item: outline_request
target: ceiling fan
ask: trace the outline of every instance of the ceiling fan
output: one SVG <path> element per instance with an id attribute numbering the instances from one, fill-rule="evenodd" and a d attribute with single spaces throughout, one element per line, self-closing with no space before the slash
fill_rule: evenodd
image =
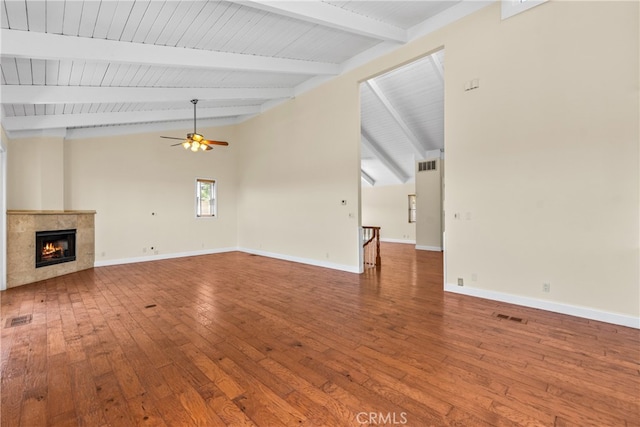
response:
<path id="1" fill-rule="evenodd" d="M 195 153 L 199 150 L 206 151 L 212 150 L 214 145 L 229 146 L 228 142 L 224 141 L 217 141 L 204 139 L 203 135 L 196 132 L 196 105 L 199 99 L 193 99 L 190 101 L 194 107 L 194 129 L 193 133 L 187 133 L 186 139 L 166 136 L 161 136 L 161 138 L 179 140 L 183 142 L 171 145 L 174 146 L 182 145 L 185 149 L 189 149 Z"/>

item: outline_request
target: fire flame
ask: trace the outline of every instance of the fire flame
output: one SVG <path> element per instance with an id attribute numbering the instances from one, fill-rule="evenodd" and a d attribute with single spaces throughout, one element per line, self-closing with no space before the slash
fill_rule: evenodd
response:
<path id="1" fill-rule="evenodd" d="M 57 252 L 62 251 L 62 248 L 56 246 L 52 243 L 49 243 L 45 244 L 42 250 L 42 255 L 45 256 L 51 255 L 56 253 Z"/>

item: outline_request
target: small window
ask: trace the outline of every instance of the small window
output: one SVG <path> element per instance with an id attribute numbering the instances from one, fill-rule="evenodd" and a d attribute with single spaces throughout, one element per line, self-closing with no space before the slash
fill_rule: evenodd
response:
<path id="1" fill-rule="evenodd" d="M 416 196 L 417 195 L 413 194 L 412 195 L 408 195 L 408 222 L 411 223 L 415 223 L 416 221 Z"/>
<path id="2" fill-rule="evenodd" d="M 215 180 L 197 179 L 196 182 L 196 217 L 216 217 L 216 184 Z"/>
<path id="3" fill-rule="evenodd" d="M 504 20 L 546 2 L 548 0 L 501 0 L 501 19 Z"/>

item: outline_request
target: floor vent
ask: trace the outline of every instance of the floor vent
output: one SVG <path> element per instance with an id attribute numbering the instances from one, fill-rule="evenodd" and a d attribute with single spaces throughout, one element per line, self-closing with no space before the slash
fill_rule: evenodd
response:
<path id="1" fill-rule="evenodd" d="M 32 320 L 32 315 L 30 314 L 28 315 L 20 316 L 8 319 L 6 326 L 7 327 L 11 327 L 29 324 Z"/>
<path id="2" fill-rule="evenodd" d="M 149 304 L 151 305 L 146 305 L 145 308 L 152 308 L 156 307 L 156 304 Z"/>
<path id="3" fill-rule="evenodd" d="M 527 320 L 522 318 L 511 316 L 506 315 L 504 314 L 494 313 L 494 316 L 500 319 L 503 319 L 512 321 L 525 324 L 527 323 Z"/>

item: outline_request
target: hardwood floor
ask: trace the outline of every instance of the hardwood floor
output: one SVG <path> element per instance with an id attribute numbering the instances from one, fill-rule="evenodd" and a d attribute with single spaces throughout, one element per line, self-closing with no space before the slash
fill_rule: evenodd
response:
<path id="1" fill-rule="evenodd" d="M 413 250 L 411 245 L 383 244 L 383 268 L 357 275 L 239 253 L 231 253 L 98 268 L 8 290 L 1 294 L 1 426 L 257 425 L 262 426 L 350 426 L 354 425 L 463 426 L 625 426 L 640 425 L 640 334 L 639 330 L 442 292 L 442 254 Z M 32 314 L 32 323 L 7 328 L 9 319 Z M 526 323 L 499 318 L 496 314 L 522 318 Z"/>

